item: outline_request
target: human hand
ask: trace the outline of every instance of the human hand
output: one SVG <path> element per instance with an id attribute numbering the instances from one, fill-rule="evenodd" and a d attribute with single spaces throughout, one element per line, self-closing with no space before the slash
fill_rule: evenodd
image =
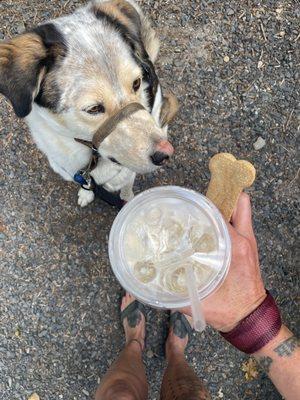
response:
<path id="1" fill-rule="evenodd" d="M 228 227 L 232 243 L 232 260 L 228 274 L 222 286 L 215 292 L 202 301 L 202 309 L 207 323 L 214 328 L 223 332 L 230 332 L 243 319 L 247 316 L 261 304 L 266 297 L 266 293 L 260 271 L 257 245 L 252 226 L 252 216 L 250 200 L 248 194 L 242 193 L 239 199 L 238 203 Z M 190 307 L 180 310 L 186 314 L 191 315 L 191 308 Z"/>

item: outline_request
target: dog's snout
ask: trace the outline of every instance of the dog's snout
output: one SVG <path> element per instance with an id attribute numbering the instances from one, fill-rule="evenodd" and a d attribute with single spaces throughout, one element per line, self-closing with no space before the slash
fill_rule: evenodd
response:
<path id="1" fill-rule="evenodd" d="M 170 156 L 165 153 L 159 152 L 155 152 L 151 157 L 151 159 L 154 165 L 159 166 L 163 165 L 169 158 L 169 157 Z"/>

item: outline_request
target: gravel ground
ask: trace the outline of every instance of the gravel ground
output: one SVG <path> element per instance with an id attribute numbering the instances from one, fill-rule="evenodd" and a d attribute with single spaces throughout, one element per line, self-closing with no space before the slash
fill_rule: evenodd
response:
<path id="1" fill-rule="evenodd" d="M 299 25 L 300 9 L 298 1 L 240 1 L 144 0 L 140 3 L 151 16 L 162 40 L 162 46 L 158 67 L 164 86 L 173 89 L 181 102 L 181 111 L 169 134 L 177 150 L 173 162 L 160 173 L 138 178 L 136 192 L 160 184 L 177 184 L 205 192 L 209 178 L 207 165 L 210 157 L 218 151 L 227 151 L 252 161 L 257 168 L 258 178 L 251 192 L 253 201 L 255 228 L 259 242 L 261 265 L 266 284 L 275 296 L 282 310 L 285 322 L 297 333 L 299 297 L 299 269 L 295 263 L 299 206 L 297 202 L 297 189 L 299 181 L 299 165 L 297 161 L 297 103 L 299 99 L 299 53 Z M 0 400 L 26 399 L 35 391 L 42 400 L 92 398 L 98 383 L 124 343 L 119 316 L 120 287 L 111 271 L 107 254 L 107 239 L 116 211 L 98 200 L 83 211 L 76 205 L 77 189 L 73 184 L 65 183 L 51 171 L 44 157 L 35 147 L 23 122 L 16 119 L 9 104 L 1 96 L 0 103 L 1 203 L 0 242 L 1 246 L 0 321 Z M 204 334 L 195 335 L 187 356 L 199 375 L 205 379 L 214 399 L 281 399 L 266 376 L 260 372 L 256 378 L 247 382 L 241 365 L 248 359 L 224 342 L 217 333 L 208 329 Z M 85 1 L 0 0 L 0 39 L 9 37 L 32 25 L 72 10 Z M 166 313 L 149 310 L 148 338 L 145 357 L 151 386 L 150 399 L 157 399 L 164 364 L 162 349 L 166 330 Z M 256 150 L 253 145 L 259 137 L 264 147 Z"/>

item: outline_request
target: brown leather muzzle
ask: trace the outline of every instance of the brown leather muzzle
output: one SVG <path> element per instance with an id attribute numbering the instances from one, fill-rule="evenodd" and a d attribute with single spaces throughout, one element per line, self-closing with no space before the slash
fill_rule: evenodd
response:
<path id="1" fill-rule="evenodd" d="M 75 138 L 76 141 L 89 147 L 97 151 L 100 145 L 116 128 L 119 124 L 135 113 L 141 110 L 146 110 L 140 103 L 130 103 L 115 114 L 106 120 L 96 132 L 93 137 L 92 141 L 89 141 L 81 139 Z"/>

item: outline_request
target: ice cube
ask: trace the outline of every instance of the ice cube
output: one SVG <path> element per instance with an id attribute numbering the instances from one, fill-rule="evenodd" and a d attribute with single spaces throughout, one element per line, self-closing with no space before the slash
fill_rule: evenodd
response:
<path id="1" fill-rule="evenodd" d="M 134 269 L 134 274 L 137 279 L 141 282 L 144 283 L 148 283 L 154 280 L 156 276 L 157 272 L 155 267 L 153 263 L 149 261 L 140 261 L 135 264 Z"/>
<path id="2" fill-rule="evenodd" d="M 192 227 L 190 231 L 190 239 L 192 247 L 195 252 L 204 253 L 209 253 L 215 251 L 217 246 L 214 234 L 209 232 L 204 232 L 204 233 L 197 229 L 197 227 Z"/>
<path id="3" fill-rule="evenodd" d="M 214 270 L 210 267 L 206 265 L 202 264 L 199 263 L 194 261 L 193 264 L 193 268 L 194 272 L 197 282 L 198 288 L 203 287 L 214 274 Z"/>
<path id="4" fill-rule="evenodd" d="M 172 218 L 173 219 L 167 220 L 163 230 L 167 231 L 167 245 L 166 252 L 170 253 L 176 250 L 180 247 L 184 234 L 185 230 L 183 225 L 178 221 Z"/>
<path id="5" fill-rule="evenodd" d="M 181 267 L 170 273 L 166 273 L 163 281 L 164 283 L 164 288 L 171 292 L 180 294 L 184 294 L 187 292 L 186 277 L 185 269 Z"/>

